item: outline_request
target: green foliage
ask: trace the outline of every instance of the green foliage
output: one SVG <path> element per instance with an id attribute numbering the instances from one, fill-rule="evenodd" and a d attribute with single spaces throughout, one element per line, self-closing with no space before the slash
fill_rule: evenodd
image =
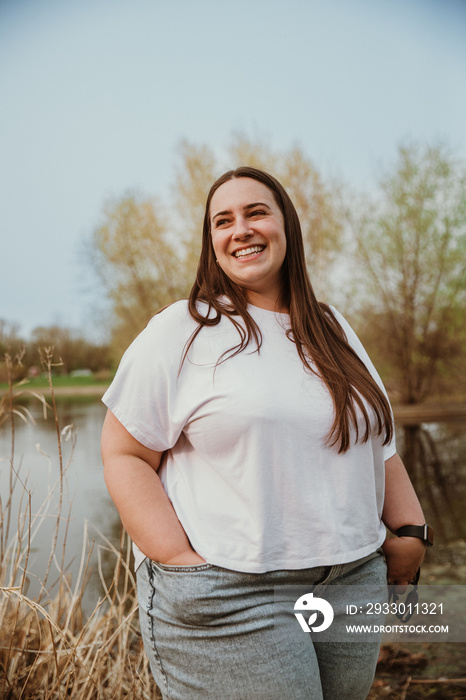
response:
<path id="1" fill-rule="evenodd" d="M 360 289 L 359 318 L 364 319 L 364 326 L 359 327 L 360 334 L 367 342 L 368 346 L 389 368 L 398 385 L 401 400 L 410 403 L 421 401 L 449 377 L 457 376 L 465 345 L 464 313 L 466 309 L 466 274 L 465 270 L 466 238 L 466 174 L 444 146 L 426 147 L 404 146 L 399 149 L 397 167 L 382 179 L 379 201 L 365 206 L 352 220 L 358 248 L 357 254 L 360 267 Z"/>

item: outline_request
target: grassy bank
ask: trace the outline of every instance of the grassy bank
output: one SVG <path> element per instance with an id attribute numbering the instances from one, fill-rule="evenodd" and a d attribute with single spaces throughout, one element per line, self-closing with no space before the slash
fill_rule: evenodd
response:
<path id="1" fill-rule="evenodd" d="M 59 391 L 63 389 L 67 389 L 71 391 L 79 390 L 83 388 L 106 388 L 110 383 L 113 375 L 107 373 L 103 375 L 74 377 L 70 376 L 52 376 L 54 390 Z M 23 388 L 33 391 L 44 391 L 49 392 L 50 388 L 48 376 L 41 376 L 39 377 L 34 377 L 24 380 Z M 0 384 L 0 392 L 4 393 L 8 391 L 9 385 L 6 381 Z"/>

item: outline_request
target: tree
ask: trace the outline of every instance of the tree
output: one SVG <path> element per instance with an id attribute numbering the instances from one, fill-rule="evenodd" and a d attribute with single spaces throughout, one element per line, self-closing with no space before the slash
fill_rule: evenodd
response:
<path id="1" fill-rule="evenodd" d="M 39 360 L 44 348 L 52 348 L 53 360 L 56 364 L 55 370 L 57 374 L 67 374 L 73 370 L 86 369 L 96 372 L 110 368 L 111 363 L 109 353 L 109 347 L 105 344 L 96 344 L 86 339 L 79 331 L 56 325 L 36 327 L 31 334 L 31 338 L 27 346 L 26 358 L 24 362 L 29 367 L 40 364 Z"/>
<path id="2" fill-rule="evenodd" d="M 176 245 L 168 241 L 168 233 L 163 206 L 155 199 L 144 199 L 127 193 L 122 199 L 108 202 L 105 207 L 104 221 L 94 232 L 91 243 L 94 267 L 111 302 L 114 317 L 113 332 L 114 345 L 120 353 L 143 327 L 157 310 L 186 293 L 186 284 L 179 272 L 182 257 Z"/>
<path id="3" fill-rule="evenodd" d="M 12 359 L 15 368 L 14 377 L 15 381 L 20 380 L 26 375 L 26 368 L 23 362 L 24 356 L 25 341 L 19 335 L 19 325 L 0 318 L 0 382 L 7 382 L 8 374 L 6 364 L 7 356 Z"/>
<path id="4" fill-rule="evenodd" d="M 2 319 L 0 319 L 0 358 L 3 358 L 6 352 L 12 355 L 18 353 L 24 345 L 24 342 L 19 335 L 19 324 Z"/>
<path id="5" fill-rule="evenodd" d="M 364 319 L 364 327 L 358 327 L 360 335 L 396 378 L 401 400 L 410 404 L 422 401 L 432 392 L 436 382 L 457 371 L 465 342 L 464 315 L 466 308 L 466 172 L 443 145 L 425 147 L 410 145 L 400 147 L 396 167 L 381 179 L 380 198 L 352 220 L 357 243 L 357 256 L 360 266 L 360 284 L 363 294 L 359 317 Z"/>
<path id="6" fill-rule="evenodd" d="M 182 260 L 183 274 L 185 279 L 190 280 L 189 289 L 195 278 L 201 247 L 201 236 L 206 198 L 210 187 L 216 178 L 216 162 L 215 157 L 211 149 L 205 145 L 198 146 L 183 139 L 178 150 L 180 161 L 176 168 L 176 176 L 172 191 L 175 211 L 179 212 L 179 240 L 183 243 L 184 249 Z"/>
<path id="7" fill-rule="evenodd" d="M 170 302 L 187 296 L 194 280 L 199 256 L 205 201 L 209 188 L 218 175 L 228 169 L 247 164 L 268 170 L 284 183 L 296 205 L 303 225 L 303 232 L 313 280 L 321 296 L 328 292 L 331 276 L 327 274 L 340 250 L 343 227 L 338 189 L 325 183 L 309 159 L 298 147 L 282 152 L 276 152 L 263 142 L 253 141 L 242 135 L 236 135 L 226 151 L 226 164 L 220 167 L 213 151 L 207 145 L 195 145 L 185 140 L 180 143 L 171 200 L 167 200 L 164 207 L 156 198 L 146 199 L 130 194 L 106 203 L 102 224 L 96 228 L 90 242 L 91 259 L 112 307 L 113 321 L 113 347 L 117 357 L 158 310 Z"/>

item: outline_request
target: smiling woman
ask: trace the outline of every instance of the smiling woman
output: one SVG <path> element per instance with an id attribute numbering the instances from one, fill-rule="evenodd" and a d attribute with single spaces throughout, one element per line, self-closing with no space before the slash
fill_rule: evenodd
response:
<path id="1" fill-rule="evenodd" d="M 270 190 L 263 184 L 254 179 L 245 177 L 229 180 L 216 190 L 212 198 L 210 208 L 211 216 L 212 243 L 218 264 L 229 278 L 244 289 L 249 302 L 258 307 L 278 311 L 288 311 L 283 307 L 281 271 L 286 252 L 286 240 L 283 215 Z"/>
<path id="2" fill-rule="evenodd" d="M 395 447 L 391 410 L 381 380 L 351 327 L 335 309 L 316 300 L 306 269 L 300 223 L 290 198 L 276 179 L 260 170 L 244 167 L 227 173 L 214 183 L 207 198 L 200 261 L 189 301 L 178 301 L 156 315 L 127 351 L 104 401 L 109 409 L 101 437 L 106 483 L 135 546 L 141 629 L 154 676 L 165 700 L 280 700 L 287 695 L 296 700 L 364 700 L 369 692 L 378 655 L 377 642 L 313 644 L 311 636 L 281 626 L 274 595 L 295 586 L 371 584 L 373 591 L 390 579 L 404 585 L 412 580 L 424 556 L 425 543 L 415 535 L 386 540 L 386 526 L 394 532 L 405 525 L 424 525 L 423 513 Z"/>

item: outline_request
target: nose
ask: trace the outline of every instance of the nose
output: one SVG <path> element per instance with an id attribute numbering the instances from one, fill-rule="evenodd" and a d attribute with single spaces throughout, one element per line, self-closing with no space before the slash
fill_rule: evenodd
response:
<path id="1" fill-rule="evenodd" d="M 240 216 L 236 219 L 233 236 L 237 240 L 242 240 L 249 237 L 254 234 L 251 228 L 250 223 L 247 218 L 243 216 Z"/>

